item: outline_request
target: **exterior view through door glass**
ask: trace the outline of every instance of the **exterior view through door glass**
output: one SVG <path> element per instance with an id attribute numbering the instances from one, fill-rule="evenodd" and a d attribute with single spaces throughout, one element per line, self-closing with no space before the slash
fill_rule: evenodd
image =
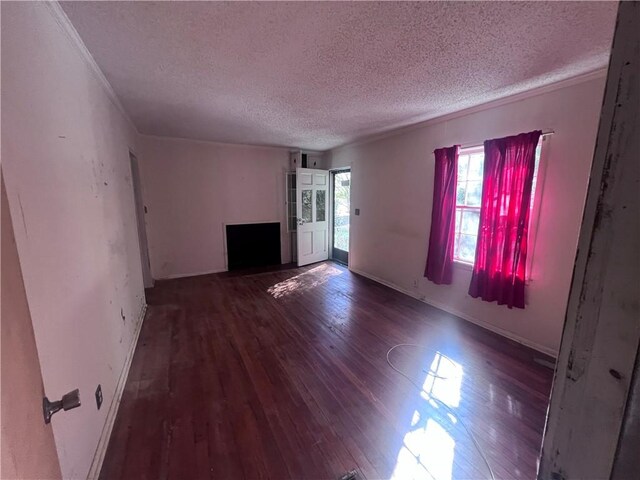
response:
<path id="1" fill-rule="evenodd" d="M 350 170 L 332 171 L 333 179 L 333 212 L 332 231 L 333 241 L 332 258 L 345 264 L 348 264 L 349 241 L 350 212 L 350 192 L 351 186 L 350 182 L 351 174 Z"/>

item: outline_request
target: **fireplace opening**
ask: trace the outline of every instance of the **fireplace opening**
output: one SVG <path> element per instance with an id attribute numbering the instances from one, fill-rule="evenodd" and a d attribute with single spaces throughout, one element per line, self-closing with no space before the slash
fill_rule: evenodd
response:
<path id="1" fill-rule="evenodd" d="M 268 223 L 257 223 L 226 225 L 228 269 L 230 271 L 256 267 L 268 266 L 281 264 L 281 238 L 279 221 Z"/>

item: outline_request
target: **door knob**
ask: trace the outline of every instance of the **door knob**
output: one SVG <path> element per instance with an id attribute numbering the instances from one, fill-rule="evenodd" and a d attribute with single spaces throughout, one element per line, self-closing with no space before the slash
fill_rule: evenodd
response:
<path id="1" fill-rule="evenodd" d="M 53 415 L 60 410 L 66 411 L 81 406 L 79 395 L 79 389 L 76 389 L 64 395 L 61 400 L 50 402 L 46 396 L 43 398 L 43 412 L 45 424 L 49 424 Z"/>

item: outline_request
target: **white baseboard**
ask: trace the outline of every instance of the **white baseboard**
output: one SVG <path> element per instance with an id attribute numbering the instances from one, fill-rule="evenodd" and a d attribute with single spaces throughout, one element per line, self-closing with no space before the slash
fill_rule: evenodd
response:
<path id="1" fill-rule="evenodd" d="M 94 480 L 98 478 L 101 470 L 111 434 L 114 425 L 121 399 L 128 376 L 135 350 L 147 309 L 146 303 L 141 310 L 130 347 L 117 383 L 115 393 L 109 408 L 103 428 L 87 478 L 89 480 Z"/>
<path id="2" fill-rule="evenodd" d="M 492 332 L 500 335 L 521 344 L 552 357 L 557 358 L 558 352 L 545 346 L 536 343 L 500 328 L 478 319 L 474 318 L 447 305 L 430 299 L 428 300 L 420 296 L 415 292 L 411 292 L 388 281 L 357 269 L 350 268 L 351 271 L 406 295 L 470 322 Z"/>
<path id="3" fill-rule="evenodd" d="M 181 274 L 174 274 L 156 278 L 153 280 L 165 280 L 185 278 L 212 274 L 219 273 L 227 272 L 227 269 L 218 269 L 212 270 L 207 271 L 197 272 Z"/>

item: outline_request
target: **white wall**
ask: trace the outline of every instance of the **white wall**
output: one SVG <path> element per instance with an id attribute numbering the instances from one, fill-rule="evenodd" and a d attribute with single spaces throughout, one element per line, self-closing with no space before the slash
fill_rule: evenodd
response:
<path id="1" fill-rule="evenodd" d="M 559 346 L 593 152 L 604 86 L 604 74 L 579 83 L 543 92 L 538 95 L 450 117 L 379 139 L 336 149 L 328 155 L 328 167 L 352 166 L 352 201 L 350 267 L 405 291 L 434 305 L 541 350 L 556 355 Z M 530 284 L 527 288 L 528 304 L 523 311 L 471 298 L 467 293 L 472 272 L 462 267 L 455 268 L 453 285 L 440 287 L 423 278 L 430 226 L 434 168 L 433 149 L 457 144 L 481 144 L 483 140 L 535 130 L 555 130 L 550 142 L 540 208 L 539 226 L 535 247 Z M 360 216 L 353 216 L 353 208 L 361 208 Z"/>
<path id="2" fill-rule="evenodd" d="M 258 147 L 146 136 L 139 136 L 140 153 L 139 158 L 145 205 L 148 209 L 147 218 L 149 247 L 153 278 L 158 279 L 222 271 L 226 269 L 224 232 L 223 223 L 281 222 L 282 262 L 286 263 L 290 259 L 288 234 L 286 230 L 285 189 L 285 175 L 289 162 L 289 150 L 282 148 Z"/>
<path id="3" fill-rule="evenodd" d="M 118 381 L 133 343 L 144 303 L 140 258 L 129 163 L 129 148 L 134 149 L 136 133 L 116 107 L 76 42 L 65 28 L 64 17 L 56 16 L 56 5 L 47 6 L 42 2 L 2 2 L 2 165 L 15 234 L 43 377 L 46 395 L 53 400 L 78 387 L 83 405 L 73 411 L 57 413 L 51 420 L 63 478 L 85 478 L 89 470 Z M 98 412 L 94 398 L 94 391 L 100 382 L 105 402 Z"/>

